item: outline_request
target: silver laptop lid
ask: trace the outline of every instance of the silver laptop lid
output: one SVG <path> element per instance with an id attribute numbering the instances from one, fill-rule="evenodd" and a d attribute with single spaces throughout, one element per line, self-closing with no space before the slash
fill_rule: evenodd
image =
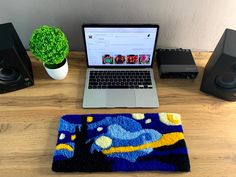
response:
<path id="1" fill-rule="evenodd" d="M 84 24 L 83 27 L 83 31 L 85 47 L 87 63 L 88 67 L 92 67 L 94 68 L 98 67 L 102 68 L 107 67 L 112 68 L 119 67 L 133 67 L 150 68 L 152 67 L 157 38 L 159 29 L 159 25 L 108 25 L 88 24 Z"/>

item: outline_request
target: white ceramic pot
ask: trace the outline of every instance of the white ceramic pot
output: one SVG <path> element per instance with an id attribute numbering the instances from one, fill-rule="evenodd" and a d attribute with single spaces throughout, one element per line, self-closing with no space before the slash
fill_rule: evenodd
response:
<path id="1" fill-rule="evenodd" d="M 55 69 L 51 69 L 46 67 L 44 63 L 44 68 L 45 68 L 47 72 L 50 77 L 56 80 L 61 80 L 65 78 L 67 76 L 68 72 L 68 64 L 67 59 L 64 60 L 66 60 L 64 64 L 65 65 L 63 65 L 60 67 Z"/>

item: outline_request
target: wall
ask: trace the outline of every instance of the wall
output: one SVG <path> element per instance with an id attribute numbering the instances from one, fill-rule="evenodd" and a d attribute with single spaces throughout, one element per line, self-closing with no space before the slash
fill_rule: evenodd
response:
<path id="1" fill-rule="evenodd" d="M 223 32 L 225 28 L 231 28 L 236 29 L 236 13 L 235 9 L 236 5 L 236 0 L 148 0 L 6 0 L 8 1 L 0 0 L 0 23 L 13 22 L 26 48 L 28 48 L 28 43 L 32 30 L 41 25 L 46 24 L 60 27 L 66 34 L 70 42 L 71 50 L 83 50 L 81 23 L 158 23 L 160 26 L 160 33 L 158 41 L 158 47 L 175 47 L 190 48 L 194 50 L 213 50 L 216 44 Z"/>

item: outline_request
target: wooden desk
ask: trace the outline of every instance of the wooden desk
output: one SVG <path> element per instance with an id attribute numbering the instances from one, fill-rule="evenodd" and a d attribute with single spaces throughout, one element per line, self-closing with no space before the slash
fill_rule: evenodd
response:
<path id="1" fill-rule="evenodd" d="M 83 53 L 71 52 L 69 59 L 69 73 L 66 79 L 62 81 L 51 80 L 44 70 L 41 63 L 32 58 L 33 69 L 35 80 L 35 86 L 14 92 L 0 95 L 0 176 L 4 177 L 11 176 L 23 177 L 32 176 L 56 176 L 60 175 L 51 171 L 51 167 L 53 152 L 56 144 L 57 130 L 60 116 L 64 114 L 105 113 L 154 112 L 176 112 L 182 114 L 182 121 L 191 162 L 191 173 L 165 173 L 161 172 L 145 173 L 112 173 L 113 176 L 131 176 L 135 177 L 144 176 L 144 177 L 169 176 L 220 177 L 236 176 L 236 102 L 227 102 L 207 95 L 199 91 L 200 84 L 204 67 L 211 53 L 193 53 L 200 72 L 196 80 L 160 80 L 158 76 L 156 62 L 154 68 L 160 103 L 160 108 L 156 109 L 82 109 L 82 104 L 86 65 Z M 87 176 L 110 176 L 111 174 L 101 173 L 95 174 L 83 174 Z M 59 174 L 69 176 L 81 175 L 81 173 L 73 174 Z"/>

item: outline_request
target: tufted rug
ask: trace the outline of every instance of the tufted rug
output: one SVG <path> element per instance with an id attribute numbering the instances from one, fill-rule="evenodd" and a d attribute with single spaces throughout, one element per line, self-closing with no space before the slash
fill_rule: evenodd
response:
<path id="1" fill-rule="evenodd" d="M 182 171 L 186 172 L 190 171 L 190 164 L 181 122 L 181 115 L 174 113 L 146 113 L 144 114 L 136 113 L 134 114 L 102 114 L 80 115 L 66 115 L 62 116 L 59 123 L 57 143 L 53 158 L 52 170 L 58 172 L 104 172 L 127 171 Z"/>

